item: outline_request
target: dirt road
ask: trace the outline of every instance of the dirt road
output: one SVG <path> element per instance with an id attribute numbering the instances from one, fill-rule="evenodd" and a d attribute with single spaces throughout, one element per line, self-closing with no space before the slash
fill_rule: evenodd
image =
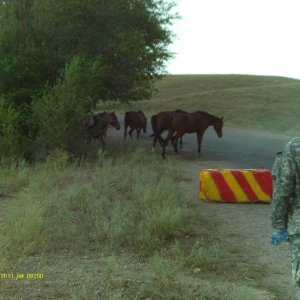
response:
<path id="1" fill-rule="evenodd" d="M 209 128 L 203 137 L 202 152 L 200 156 L 196 151 L 196 135 L 185 135 L 183 148 L 176 157 L 170 145 L 166 153 L 167 159 L 173 162 L 180 171 L 184 172 L 185 176 L 189 182 L 191 190 L 191 201 L 195 203 L 195 208 L 200 217 L 209 223 L 212 219 L 215 225 L 213 236 L 223 241 L 234 254 L 238 256 L 240 265 L 251 266 L 253 270 L 265 270 L 262 274 L 254 274 L 255 280 L 260 282 L 261 288 L 273 290 L 279 300 L 294 300 L 296 292 L 292 280 L 290 268 L 290 256 L 288 244 L 276 247 L 269 244 L 268 239 L 273 230 L 270 225 L 269 217 L 270 205 L 258 204 L 217 204 L 199 201 L 198 191 L 199 185 L 198 175 L 203 168 L 264 168 L 271 169 L 276 152 L 280 150 L 291 137 L 276 135 L 263 132 L 233 128 L 224 128 L 223 137 L 218 138 L 212 128 Z M 145 146 L 147 151 L 151 150 L 151 140 L 148 133 L 141 136 L 141 141 Z M 199 234 L 210 233 L 211 228 L 199 228 Z M 159 146 L 156 151 L 160 152 Z"/>

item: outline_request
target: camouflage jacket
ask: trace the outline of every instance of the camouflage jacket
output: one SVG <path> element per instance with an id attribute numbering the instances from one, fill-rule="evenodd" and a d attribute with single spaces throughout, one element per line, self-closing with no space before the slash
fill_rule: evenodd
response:
<path id="1" fill-rule="evenodd" d="M 274 179 L 273 199 L 271 205 L 271 217 L 272 226 L 277 229 L 286 229 L 289 235 L 298 234 L 300 233 L 300 138 L 295 138 L 288 142 L 282 151 L 282 153 L 278 153 L 274 163 L 272 173 Z"/>

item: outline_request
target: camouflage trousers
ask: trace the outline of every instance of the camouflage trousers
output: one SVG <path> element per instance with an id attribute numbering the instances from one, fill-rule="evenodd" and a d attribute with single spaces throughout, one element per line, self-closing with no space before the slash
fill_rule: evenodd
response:
<path id="1" fill-rule="evenodd" d="M 292 259 L 292 275 L 296 285 L 298 293 L 298 300 L 300 300 L 300 234 L 295 235 L 289 236 L 289 243 Z"/>

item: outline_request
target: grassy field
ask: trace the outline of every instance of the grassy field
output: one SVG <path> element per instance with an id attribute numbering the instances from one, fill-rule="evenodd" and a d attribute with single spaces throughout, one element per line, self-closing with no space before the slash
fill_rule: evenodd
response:
<path id="1" fill-rule="evenodd" d="M 299 135 L 300 129 L 299 117 L 300 113 L 300 81 L 294 79 L 279 77 L 256 76 L 240 75 L 172 75 L 165 78 L 156 84 L 157 91 L 153 96 L 151 101 L 142 101 L 126 105 L 109 103 L 99 105 L 99 109 L 113 109 L 120 112 L 131 110 L 143 109 L 147 112 L 149 116 L 158 112 L 166 110 L 183 109 L 189 111 L 203 110 L 218 116 L 224 116 L 225 126 L 235 126 L 258 129 L 266 131 L 294 136 Z"/>
<path id="2" fill-rule="evenodd" d="M 189 180 L 168 161 L 162 162 L 159 154 L 146 153 L 139 144 L 131 141 L 125 142 L 111 137 L 107 147 L 108 156 L 99 155 L 93 147 L 85 161 L 71 161 L 65 152 L 58 150 L 52 152 L 44 163 L 29 165 L 22 161 L 16 161 L 14 165 L 7 165 L 3 160 L 0 169 L 0 240 L 1 254 L 0 291 L 2 299 L 135 299 L 270 300 L 276 299 L 275 295 L 260 284 L 260 278 L 264 273 L 264 265 L 259 269 L 240 263 L 232 248 L 212 235 L 201 234 L 199 228 L 207 227 L 214 228 L 213 220 L 206 220 L 196 208 L 196 204 L 189 192 Z M 224 115 L 225 125 L 251 127 L 290 135 L 297 134 L 300 128 L 298 121 L 300 106 L 300 86 L 299 81 L 287 78 L 231 75 L 224 76 L 180 75 L 167 77 L 157 84 L 157 92 L 151 101 L 143 101 L 130 104 L 102 103 L 98 108 L 122 112 L 130 110 L 143 109 L 148 116 L 159 111 L 180 108 L 190 111 L 204 110 L 217 115 Z M 42 274 L 43 278 L 33 278 L 28 274 Z"/>
<path id="3" fill-rule="evenodd" d="M 0 217 L 1 277 L 0 292 L 3 299 L 198 299 L 207 300 L 218 299 L 269 300 L 274 299 L 271 293 L 258 286 L 254 279 L 257 274 L 262 274 L 263 270 L 254 270 L 236 263 L 234 253 L 230 253 L 224 245 L 210 236 L 199 235 L 194 229 L 212 225 L 195 216 L 195 203 L 190 199 L 185 178 L 168 162 L 161 163 L 157 156 L 145 153 L 144 149 L 136 143 L 119 141 L 111 139 L 108 148 L 109 155 L 83 161 L 71 162 L 65 152 L 58 150 L 52 152 L 46 162 L 35 165 L 28 165 L 21 161 L 7 167 L 3 162 L 0 169 L 1 213 Z M 43 278 L 32 278 L 28 274 L 42 274 Z"/>

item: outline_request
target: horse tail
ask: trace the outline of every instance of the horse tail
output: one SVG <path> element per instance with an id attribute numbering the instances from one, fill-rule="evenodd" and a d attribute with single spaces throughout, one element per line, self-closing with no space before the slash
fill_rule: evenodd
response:
<path id="1" fill-rule="evenodd" d="M 141 119 L 141 113 L 143 112 L 139 111 L 136 113 L 136 115 L 138 120 L 142 128 L 144 122 L 143 121 L 142 117 Z"/>
<path id="2" fill-rule="evenodd" d="M 127 112 L 125 112 L 124 119 L 124 127 L 128 126 L 128 117 L 129 113 Z"/>
<path id="3" fill-rule="evenodd" d="M 170 126 L 173 119 L 174 118 L 170 115 L 168 115 L 163 121 L 163 122 L 159 128 L 158 130 L 158 134 L 161 134 L 164 130 L 168 130 Z"/>
<path id="4" fill-rule="evenodd" d="M 137 113 L 137 117 L 140 123 L 140 126 L 143 130 L 145 134 L 146 133 L 147 125 L 147 119 L 144 113 L 142 112 L 144 111 L 139 110 Z"/>
<path id="5" fill-rule="evenodd" d="M 151 123 L 153 134 L 149 136 L 152 137 L 156 136 L 158 132 L 157 129 L 157 123 L 156 125 L 157 119 L 157 115 L 153 115 L 152 117 L 151 115 Z"/>

